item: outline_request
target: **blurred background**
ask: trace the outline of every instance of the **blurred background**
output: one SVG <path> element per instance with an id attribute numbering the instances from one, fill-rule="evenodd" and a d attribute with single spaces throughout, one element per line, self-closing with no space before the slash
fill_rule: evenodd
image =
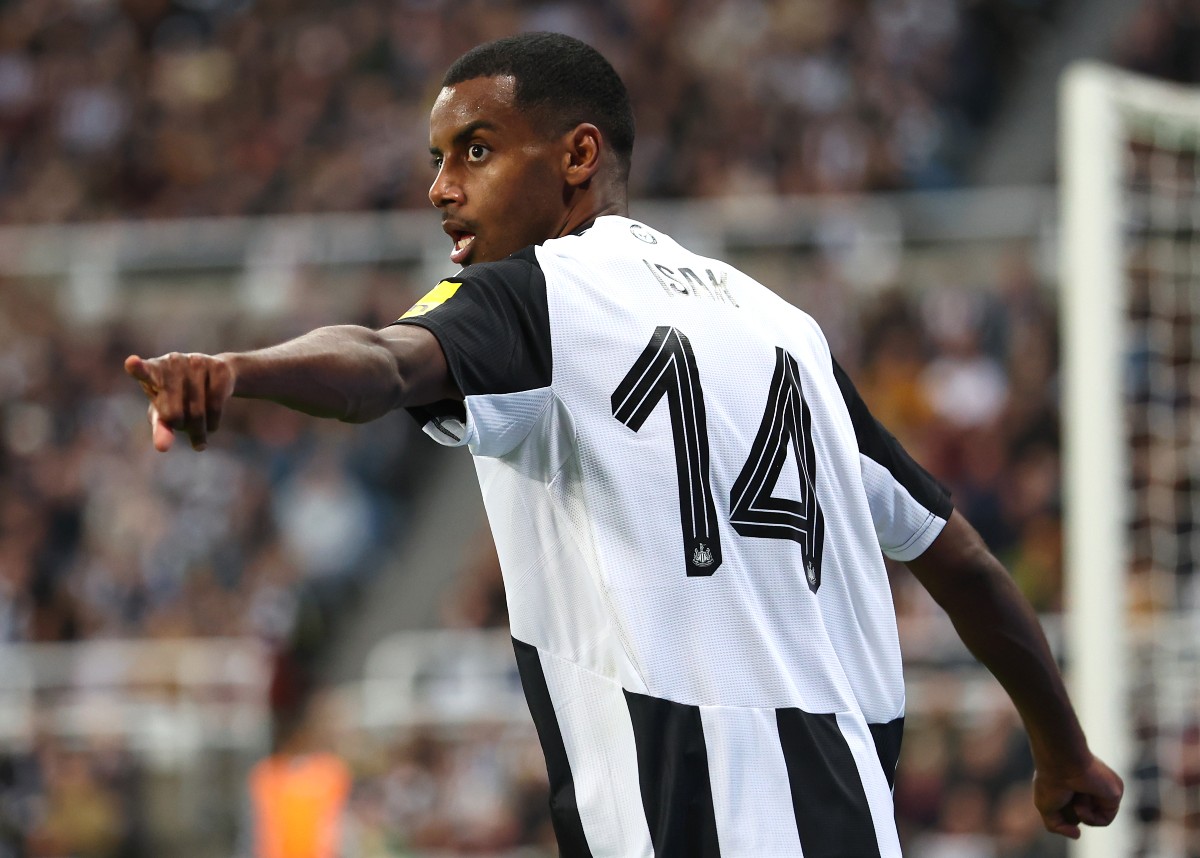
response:
<path id="1" fill-rule="evenodd" d="M 1056 157 L 1058 76 L 1068 61 L 1087 56 L 1174 81 L 1200 83 L 1200 4 L 1191 0 L 457 0 L 0 0 L 0 857 L 251 856 L 252 765 L 290 736 L 336 752 L 350 773 L 343 836 L 346 856 L 554 855 L 543 762 L 514 672 L 500 576 L 466 453 L 439 449 L 402 413 L 359 428 L 320 422 L 271 405 L 235 403 L 206 453 L 151 451 L 142 393 L 121 371 L 125 355 L 254 348 L 330 323 L 386 325 L 450 270 L 449 245 L 428 205 L 427 114 L 445 67 L 473 44 L 528 28 L 571 33 L 601 49 L 629 84 L 638 119 L 632 213 L 700 251 L 729 259 L 815 316 L 874 412 L 946 486 L 1040 612 L 1057 647 L 1062 603 Z M 909 681 L 909 719 L 895 794 L 905 849 L 921 858 L 1048 858 L 1065 854 L 1064 842 L 1043 835 L 1031 801 L 1029 756 L 1015 713 L 902 566 L 891 570 Z M 1152 775 L 1127 778 L 1129 814 L 1161 816 Z M 1170 774 L 1200 806 L 1200 750 Z"/>

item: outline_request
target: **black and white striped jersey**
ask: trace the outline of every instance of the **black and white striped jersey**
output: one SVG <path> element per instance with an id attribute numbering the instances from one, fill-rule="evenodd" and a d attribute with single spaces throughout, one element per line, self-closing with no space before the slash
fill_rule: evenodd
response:
<path id="1" fill-rule="evenodd" d="M 556 833 L 565 856 L 802 856 L 820 858 L 900 855 L 890 793 L 905 708 L 900 653 L 883 555 L 909 561 L 929 547 L 950 514 L 949 496 L 872 418 L 811 318 L 735 268 L 691 253 L 660 232 L 624 217 L 605 216 L 581 232 L 526 249 L 503 261 L 471 266 L 440 285 L 399 321 L 428 328 L 440 341 L 466 407 L 426 410 L 427 430 L 442 443 L 467 445 L 473 454 L 503 573 L 518 665 L 547 760 Z"/>

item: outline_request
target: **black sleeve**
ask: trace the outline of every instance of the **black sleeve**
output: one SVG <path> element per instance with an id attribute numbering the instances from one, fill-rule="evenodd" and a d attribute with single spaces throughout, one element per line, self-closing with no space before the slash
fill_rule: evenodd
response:
<path id="1" fill-rule="evenodd" d="M 411 324 L 426 328 L 436 336 L 442 347 L 452 376 L 464 396 L 518 392 L 549 386 L 553 372 L 545 278 L 530 247 L 504 260 L 473 265 L 443 283 L 394 324 Z M 430 298 L 441 290 L 446 297 Z"/>
<path id="2" fill-rule="evenodd" d="M 948 520 L 953 508 L 949 491 L 915 461 L 892 434 L 875 419 L 858 393 L 849 377 L 834 359 L 833 372 L 850 415 L 860 452 L 887 470 L 895 481 L 904 487 L 918 503 L 944 520 Z"/>

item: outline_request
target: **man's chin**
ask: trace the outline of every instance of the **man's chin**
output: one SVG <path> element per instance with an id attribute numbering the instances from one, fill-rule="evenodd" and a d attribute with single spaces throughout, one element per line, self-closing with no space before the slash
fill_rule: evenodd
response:
<path id="1" fill-rule="evenodd" d="M 461 263 L 463 267 L 470 265 L 498 261 L 505 258 L 510 254 L 506 253 L 499 254 L 484 247 L 477 247 L 472 246 Z"/>
<path id="2" fill-rule="evenodd" d="M 489 246 L 481 243 L 476 238 L 460 257 L 452 256 L 452 261 L 464 268 L 470 265 L 484 263 L 500 261 L 521 249 L 521 247 L 510 248 Z"/>
<path id="3" fill-rule="evenodd" d="M 490 253 L 487 247 L 479 245 L 477 240 L 466 249 L 466 252 L 459 257 L 452 257 L 452 261 L 464 268 L 470 265 L 479 263 L 495 261 L 503 257 Z"/>

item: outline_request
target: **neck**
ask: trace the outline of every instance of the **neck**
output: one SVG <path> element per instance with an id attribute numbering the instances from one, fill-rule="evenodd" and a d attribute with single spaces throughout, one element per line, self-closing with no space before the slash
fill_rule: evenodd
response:
<path id="1" fill-rule="evenodd" d="M 556 238 L 569 234 L 605 215 L 628 216 L 627 197 L 622 187 L 617 193 L 609 189 L 608 193 L 598 194 L 593 187 L 572 202 L 562 216 Z"/>

